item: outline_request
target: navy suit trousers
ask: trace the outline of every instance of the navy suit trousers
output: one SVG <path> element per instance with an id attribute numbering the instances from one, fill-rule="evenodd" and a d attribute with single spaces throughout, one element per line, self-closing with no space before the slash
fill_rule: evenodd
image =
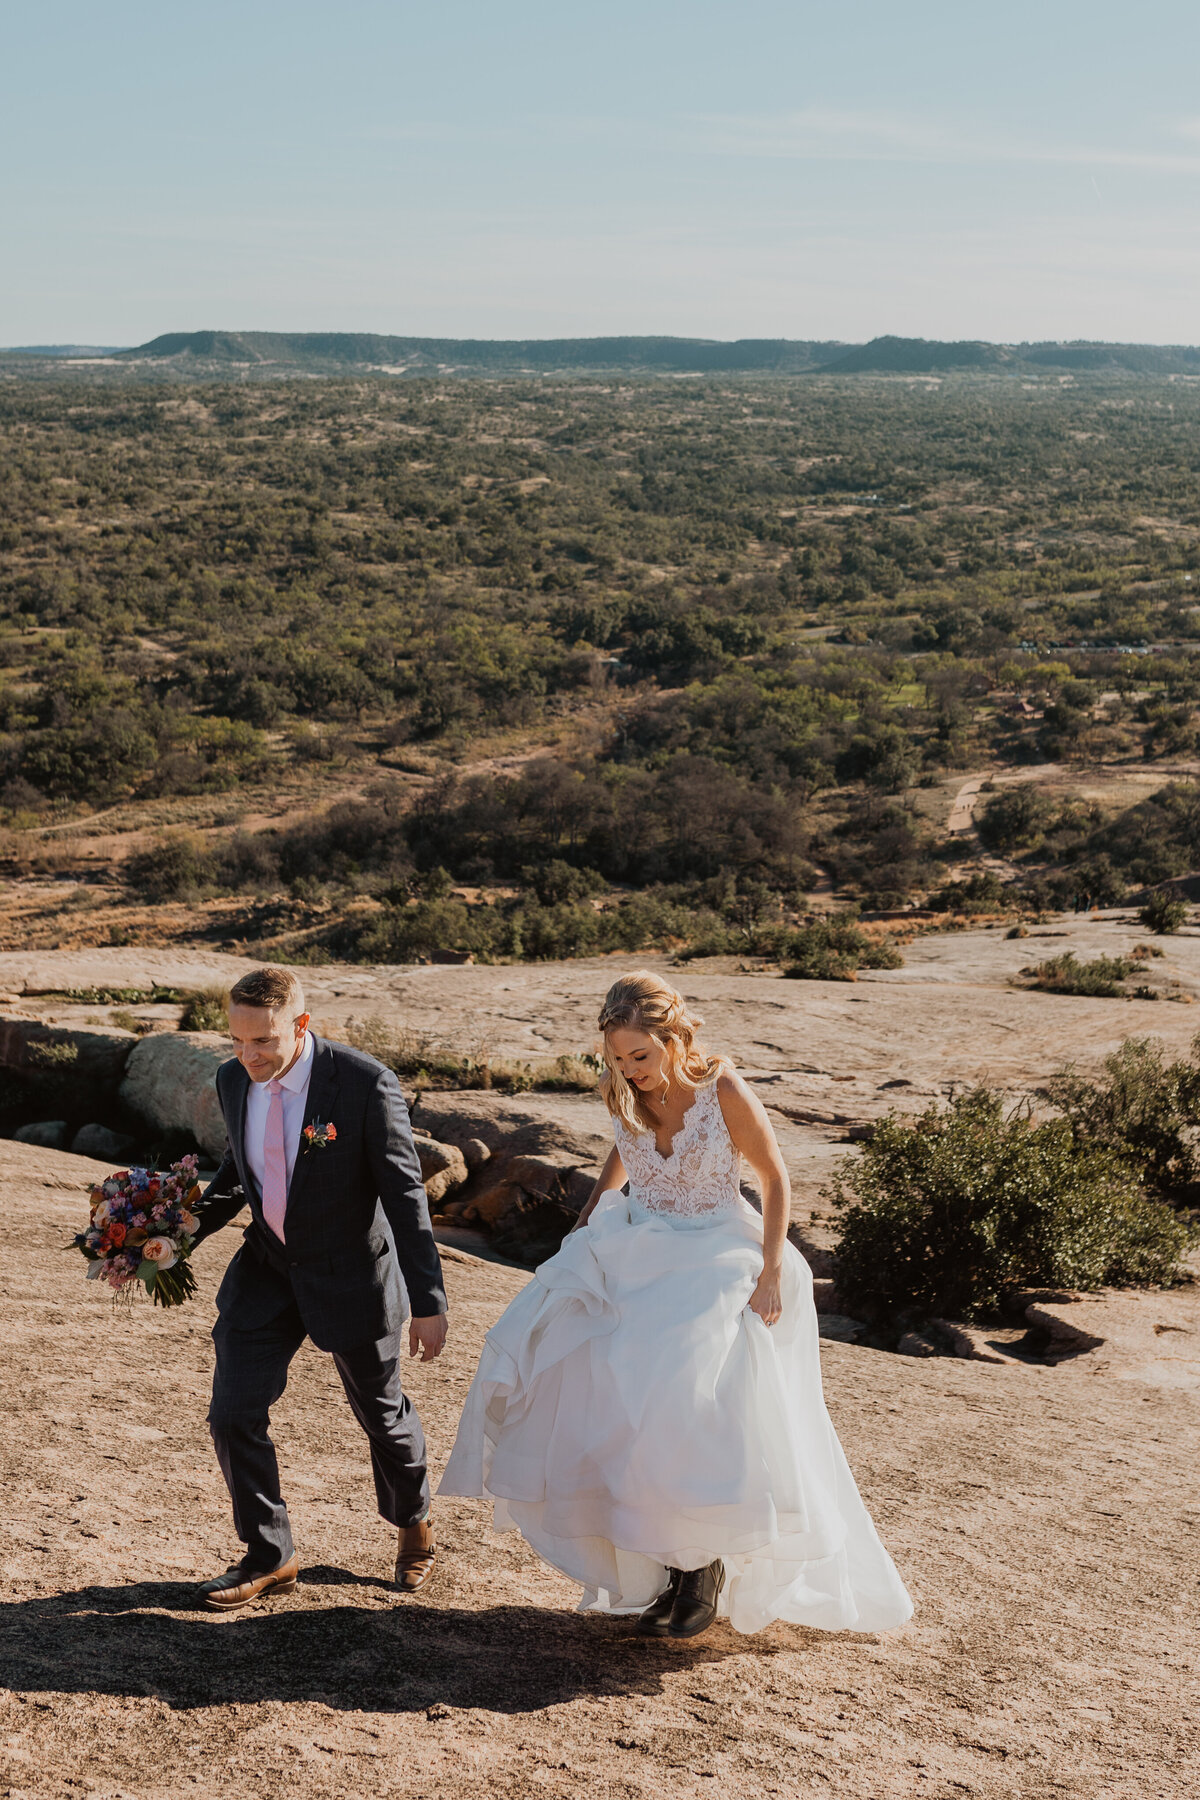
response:
<path id="1" fill-rule="evenodd" d="M 237 1534 L 247 1548 L 246 1565 L 264 1571 L 277 1567 L 294 1553 L 290 1522 L 281 1491 L 278 1461 L 269 1430 L 270 1408 L 284 1392 L 290 1363 L 307 1335 L 284 1269 L 275 1268 L 271 1259 L 255 1268 L 255 1283 L 276 1284 L 278 1307 L 255 1308 L 255 1323 L 238 1326 L 237 1307 L 219 1317 L 213 1332 L 216 1360 L 209 1424 L 217 1456 L 231 1497 Z M 415 1523 L 427 1515 L 430 1503 L 425 1442 L 419 1416 L 401 1386 L 402 1329 L 391 1335 L 332 1354 L 352 1410 L 367 1435 L 380 1515 L 398 1529 Z"/>

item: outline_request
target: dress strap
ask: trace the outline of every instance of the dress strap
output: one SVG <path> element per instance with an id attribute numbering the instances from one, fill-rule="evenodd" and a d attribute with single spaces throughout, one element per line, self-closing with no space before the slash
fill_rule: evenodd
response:
<path id="1" fill-rule="evenodd" d="M 718 1082 L 719 1075 L 702 1084 L 696 1091 L 696 1099 L 697 1103 L 703 1102 L 710 1110 L 719 1110 Z"/>

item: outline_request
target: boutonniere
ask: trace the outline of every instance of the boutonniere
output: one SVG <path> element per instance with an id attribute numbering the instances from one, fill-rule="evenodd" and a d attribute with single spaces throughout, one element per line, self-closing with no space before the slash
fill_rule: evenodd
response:
<path id="1" fill-rule="evenodd" d="M 337 1128 L 332 1122 L 323 1124 L 319 1121 L 315 1121 L 303 1127 L 304 1151 L 328 1148 L 337 1139 Z"/>

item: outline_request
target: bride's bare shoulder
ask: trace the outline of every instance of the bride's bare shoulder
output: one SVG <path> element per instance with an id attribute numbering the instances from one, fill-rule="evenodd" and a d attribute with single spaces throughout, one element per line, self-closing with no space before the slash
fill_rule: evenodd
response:
<path id="1" fill-rule="evenodd" d="M 713 1084 L 728 1123 L 735 1117 L 757 1112 L 761 1107 L 758 1097 L 740 1074 L 730 1064 L 722 1064 Z"/>
<path id="2" fill-rule="evenodd" d="M 731 1064 L 722 1061 L 718 1068 L 714 1083 L 717 1093 L 723 1099 L 739 1095 L 744 1095 L 750 1092 L 743 1078 Z"/>
<path id="3" fill-rule="evenodd" d="M 760 1097 L 739 1072 L 730 1065 L 724 1064 L 716 1078 L 714 1085 L 726 1126 L 737 1143 L 744 1133 L 756 1137 L 763 1132 L 771 1132 L 769 1120 Z"/>

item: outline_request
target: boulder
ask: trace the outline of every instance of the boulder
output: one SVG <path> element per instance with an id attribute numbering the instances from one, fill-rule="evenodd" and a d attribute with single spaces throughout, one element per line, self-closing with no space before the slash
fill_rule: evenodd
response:
<path id="1" fill-rule="evenodd" d="M 804 1228 L 794 1222 L 788 1226 L 787 1239 L 807 1261 L 814 1277 L 814 1281 L 821 1280 L 829 1281 L 832 1286 L 835 1264 L 834 1248 L 814 1241 L 815 1226 Z"/>
<path id="2" fill-rule="evenodd" d="M 234 1054 L 228 1040 L 218 1033 L 157 1033 L 137 1041 L 128 1062 L 120 1093 L 122 1102 L 157 1131 L 187 1131 L 211 1158 L 220 1159 L 225 1145 L 225 1129 L 215 1089 L 216 1070 Z"/>
<path id="3" fill-rule="evenodd" d="M 813 1284 L 813 1295 L 814 1307 L 818 1313 L 838 1314 L 841 1310 L 834 1281 L 828 1278 L 814 1277 Z"/>
<path id="4" fill-rule="evenodd" d="M 1049 1337 L 1048 1359 L 1057 1364 L 1060 1381 L 1072 1376 L 1136 1381 L 1150 1387 L 1200 1389 L 1200 1294 L 1192 1284 L 1184 1284 L 1174 1289 L 1104 1290 L 1065 1301 L 1031 1305 L 1025 1315 L 1031 1328 Z"/>
<path id="5" fill-rule="evenodd" d="M 471 1168 L 484 1161 L 480 1146 L 494 1157 L 501 1149 L 512 1154 L 562 1153 L 577 1164 L 602 1164 L 612 1146 L 612 1132 L 603 1103 L 593 1095 L 530 1094 L 511 1096 L 483 1090 L 424 1091 L 412 1102 L 413 1125 L 438 1141 L 459 1147 Z"/>
<path id="6" fill-rule="evenodd" d="M 606 1110 L 594 1097 L 532 1094 L 509 1096 L 487 1091 L 423 1092 L 412 1105 L 414 1130 L 460 1152 L 467 1177 L 448 1199 L 449 1183 L 438 1196 L 438 1214 L 443 1220 L 469 1222 L 484 1226 L 513 1255 L 525 1262 L 536 1262 L 553 1252 L 587 1200 L 612 1143 Z"/>
<path id="7" fill-rule="evenodd" d="M 16 1141 L 48 1149 L 64 1151 L 68 1148 L 69 1126 L 66 1120 L 43 1120 L 22 1125 L 14 1131 L 13 1136 Z"/>
<path id="8" fill-rule="evenodd" d="M 0 1067 L 26 1076 L 55 1073 L 69 1076 L 73 1084 L 112 1090 L 118 1086 L 134 1048 L 142 1041 L 136 1033 L 113 1028 L 60 1028 L 31 1019 L 0 1019 Z"/>
<path id="9" fill-rule="evenodd" d="M 494 1229 L 518 1213 L 523 1199 L 522 1190 L 515 1182 L 501 1180 L 487 1186 L 469 1198 L 457 1200 L 444 1210 L 447 1217 L 478 1223 Z M 564 1231 L 570 1221 L 564 1220 Z"/>
<path id="10" fill-rule="evenodd" d="M 440 1143 L 423 1133 L 414 1130 L 414 1143 L 420 1163 L 422 1178 L 431 1207 L 436 1205 L 448 1193 L 461 1186 L 466 1181 L 468 1170 L 462 1151 L 454 1146 Z"/>
<path id="11" fill-rule="evenodd" d="M 71 1153 L 114 1164 L 127 1163 L 130 1156 L 137 1146 L 134 1138 L 97 1122 L 84 1124 L 75 1134 L 70 1144 Z"/>
<path id="12" fill-rule="evenodd" d="M 818 1316 L 819 1336 L 824 1339 L 840 1342 L 855 1343 L 868 1329 L 865 1323 L 838 1312 L 821 1312 Z"/>
<path id="13" fill-rule="evenodd" d="M 954 1356 L 961 1358 L 1001 1365 L 1020 1365 L 1023 1360 L 1008 1353 L 990 1339 L 986 1331 L 972 1324 L 932 1317 L 929 1321 L 930 1328 L 939 1333 L 947 1340 Z"/>

